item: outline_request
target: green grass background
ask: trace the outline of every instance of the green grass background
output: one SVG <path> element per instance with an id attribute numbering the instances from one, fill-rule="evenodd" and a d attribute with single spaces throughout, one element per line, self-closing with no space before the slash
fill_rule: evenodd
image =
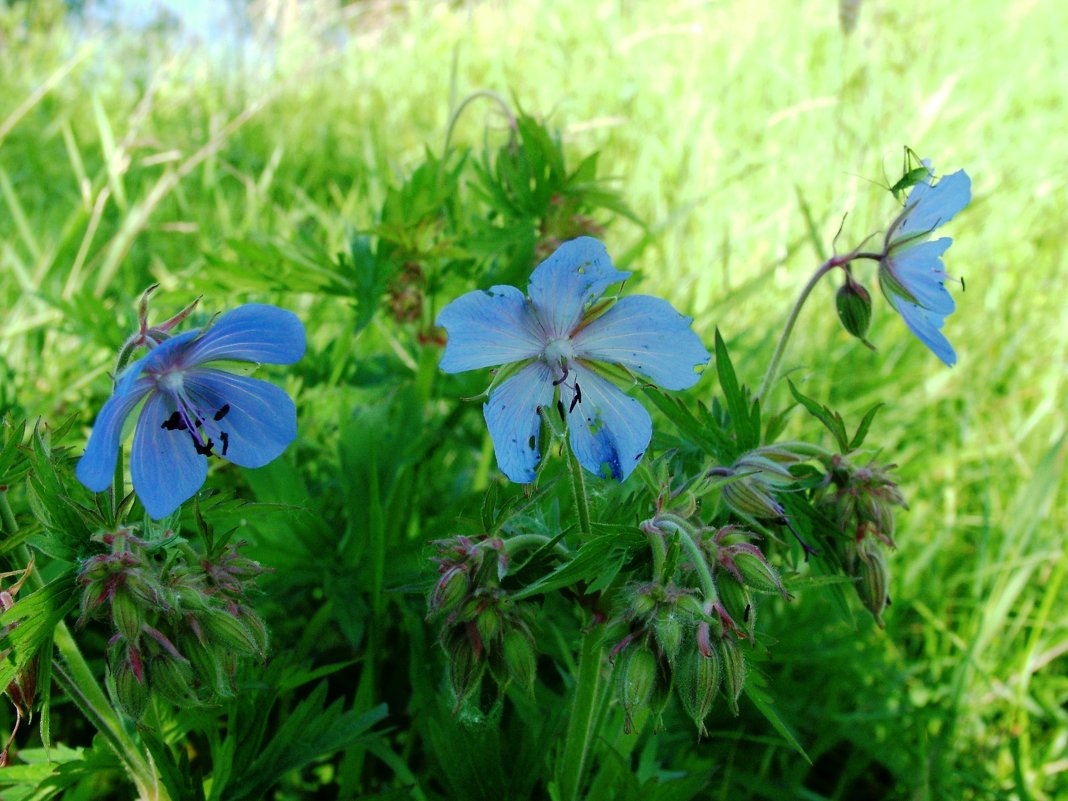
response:
<path id="1" fill-rule="evenodd" d="M 887 628 L 827 626 L 827 606 L 806 595 L 779 632 L 773 683 L 795 691 L 777 699 L 787 719 L 805 721 L 818 782 L 798 756 L 776 743 L 742 742 L 712 787 L 747 787 L 753 798 L 785 797 L 769 775 L 793 775 L 800 798 L 861 797 L 865 781 L 892 788 L 888 798 L 1068 798 L 1068 625 L 1065 383 L 1068 337 L 1063 238 L 1068 201 L 1068 5 L 1057 1 L 952 3 L 866 0 L 853 35 L 841 33 L 835 2 L 677 2 L 534 0 L 529 2 L 308 4 L 298 17 L 288 3 L 265 3 L 259 54 L 215 53 L 156 34 L 84 35 L 65 23 L 52 3 L 22 3 L 0 11 L 0 396 L 7 413 L 54 419 L 86 408 L 88 395 L 105 387 L 113 353 L 131 324 L 132 299 L 155 280 L 174 309 L 202 291 L 213 310 L 247 299 L 220 292 L 216 262 L 228 238 L 303 237 L 334 253 L 353 230 L 371 226 L 386 189 L 419 162 L 425 145 L 440 149 L 451 107 L 472 89 L 492 89 L 560 128 L 575 157 L 601 149 L 601 167 L 656 236 L 635 264 L 643 286 L 692 314 L 707 342 L 717 325 L 731 341 L 743 380 L 757 384 L 790 303 L 819 260 L 801 206 L 806 204 L 827 247 L 845 214 L 842 250 L 885 227 L 896 209 L 879 182 L 897 180 L 906 143 L 945 173 L 964 167 L 973 178 L 973 204 L 949 226 L 948 271 L 967 280 L 945 329 L 960 357 L 955 369 L 943 368 L 881 300 L 862 266 L 876 302 L 872 354 L 840 331 L 829 284 L 816 290 L 783 363 L 807 391 L 855 420 L 876 400 L 888 403 L 870 439 L 898 469 L 911 510 L 901 518 Z M 465 113 L 454 138 L 468 144 L 502 140 L 504 120 L 487 103 Z M 330 307 L 295 295 L 285 302 L 305 312 L 312 340 L 332 337 Z M 610 253 L 626 253 L 644 234 L 624 219 L 606 237 Z M 852 757 L 828 776 L 820 769 L 845 743 Z"/>

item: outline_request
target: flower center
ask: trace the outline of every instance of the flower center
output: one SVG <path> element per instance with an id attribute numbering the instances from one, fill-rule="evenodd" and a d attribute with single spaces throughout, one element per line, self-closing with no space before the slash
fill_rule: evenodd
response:
<path id="1" fill-rule="evenodd" d="M 575 357 L 575 352 L 572 344 L 570 338 L 557 338 L 549 341 L 543 350 L 542 355 L 543 360 L 550 366 L 562 366 Z"/>
<path id="2" fill-rule="evenodd" d="M 168 418 L 162 422 L 161 428 L 168 431 L 188 433 L 198 454 L 206 456 L 214 455 L 215 442 L 210 435 L 214 433 L 222 446 L 220 455 L 226 456 L 229 446 L 229 434 L 219 426 L 219 422 L 230 412 L 230 405 L 226 403 L 210 416 L 201 409 L 185 389 L 182 371 L 172 370 L 160 375 L 157 380 L 157 388 L 172 399 L 176 408 Z"/>

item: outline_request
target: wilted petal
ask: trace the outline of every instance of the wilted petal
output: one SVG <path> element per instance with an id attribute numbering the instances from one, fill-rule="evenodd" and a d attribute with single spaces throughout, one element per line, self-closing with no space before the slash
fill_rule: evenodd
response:
<path id="1" fill-rule="evenodd" d="M 153 385 L 149 379 L 141 379 L 131 383 L 126 392 L 114 394 L 103 406 L 96 420 L 84 453 L 75 469 L 76 477 L 92 492 L 101 492 L 112 484 L 124 421 Z"/>
<path id="2" fill-rule="evenodd" d="M 955 311 L 955 302 L 943 283 L 949 277 L 940 258 L 953 241 L 948 238 L 940 239 L 901 249 L 895 249 L 887 256 L 880 268 L 889 272 L 892 276 L 916 301 L 921 307 L 945 316 Z"/>
<path id="3" fill-rule="evenodd" d="M 691 327 L 692 319 L 680 314 L 667 301 L 649 296 L 629 296 L 620 299 L 614 306 L 575 335 L 573 343 L 577 357 L 620 364 L 645 376 L 666 389 L 677 390 L 688 388 L 698 382 L 700 371 L 711 357 Z"/>
<path id="4" fill-rule="evenodd" d="M 565 404 L 570 411 L 568 418 L 570 444 L 580 463 L 590 472 L 622 481 L 626 479 L 643 457 L 651 438 L 652 429 L 650 416 L 638 401 L 628 396 L 610 382 L 581 365 L 571 365 L 567 388 L 561 388 Z M 573 387 L 577 384 L 581 400 L 576 403 Z"/>
<path id="5" fill-rule="evenodd" d="M 277 458 L 296 437 L 297 428 L 295 404 L 283 390 L 265 381 L 210 368 L 199 368 L 188 373 L 184 380 L 184 387 L 193 403 L 207 418 L 203 430 L 212 437 L 214 453 L 244 467 L 253 468 L 262 467 Z"/>
<path id="6" fill-rule="evenodd" d="M 948 366 L 953 366 L 956 361 L 955 352 L 948 340 L 939 329 L 944 325 L 944 316 L 910 302 L 902 297 L 888 294 L 888 300 L 905 322 L 909 329 L 937 356 Z"/>
<path id="7" fill-rule="evenodd" d="M 937 184 L 921 183 L 912 188 L 906 204 L 906 214 L 892 235 L 894 241 L 913 235 L 929 232 L 948 222 L 971 201 L 970 177 L 961 170 L 942 178 Z"/>
<path id="8" fill-rule="evenodd" d="M 601 296 L 608 287 L 629 277 L 630 273 L 615 270 L 603 243 L 591 237 L 581 237 L 564 243 L 548 258 L 534 269 L 529 284 L 529 293 L 539 319 L 550 339 L 565 338 L 574 330 L 587 306 Z"/>
<path id="9" fill-rule="evenodd" d="M 443 327 L 448 331 L 448 342 L 439 367 L 446 372 L 452 373 L 522 361 L 536 356 L 544 346 L 544 337 L 526 299 L 518 289 L 508 286 L 495 286 L 487 291 L 472 291 L 452 301 L 442 309 L 437 318 L 436 325 Z"/>
<path id="10" fill-rule="evenodd" d="M 152 519 L 160 519 L 170 514 L 202 486 L 207 476 L 207 458 L 197 452 L 189 431 L 170 431 L 162 427 L 176 409 L 174 402 L 164 393 L 154 393 L 146 403 L 137 424 L 130 456 L 130 467 L 134 488 L 146 511 Z"/>
<path id="11" fill-rule="evenodd" d="M 305 353 L 306 339 L 303 324 L 293 312 L 274 306 L 263 304 L 246 304 L 223 314 L 187 351 L 185 363 L 190 365 L 216 360 L 235 360 L 261 363 L 290 364 L 299 360 Z"/>
<path id="12" fill-rule="evenodd" d="M 527 483 L 534 481 L 536 467 L 540 458 L 540 433 L 541 421 L 538 410 L 552 403 L 554 392 L 551 373 L 547 365 L 539 361 L 526 366 L 495 389 L 484 406 L 484 416 L 492 439 L 499 468 L 512 482 Z"/>

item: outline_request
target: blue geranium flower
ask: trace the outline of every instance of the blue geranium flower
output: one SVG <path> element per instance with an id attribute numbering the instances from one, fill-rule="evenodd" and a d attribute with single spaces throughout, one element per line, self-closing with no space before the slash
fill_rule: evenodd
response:
<path id="1" fill-rule="evenodd" d="M 472 291 L 452 301 L 439 313 L 437 324 L 447 329 L 448 341 L 440 366 L 448 374 L 517 362 L 517 371 L 491 391 L 483 410 L 500 469 L 514 482 L 532 482 L 540 455 L 540 410 L 555 407 L 567 420 L 571 448 L 586 470 L 623 481 L 646 452 L 652 433 L 650 416 L 637 400 L 626 395 L 595 368 L 597 362 L 617 364 L 644 376 L 666 389 L 679 390 L 694 385 L 710 355 L 690 327 L 691 319 L 678 313 L 667 301 L 647 296 L 627 296 L 610 305 L 593 305 L 609 286 L 627 278 L 631 273 L 616 271 L 603 245 L 594 238 L 582 237 L 565 243 L 535 269 L 529 282 L 529 299 L 513 286 L 495 286 L 487 291 Z"/>
<path id="2" fill-rule="evenodd" d="M 249 469 L 265 465 L 280 455 L 296 436 L 296 405 L 283 390 L 267 382 L 206 365 L 212 362 L 227 360 L 291 365 L 302 357 L 306 348 L 304 327 L 294 313 L 269 305 L 247 304 L 224 314 L 205 331 L 195 330 L 167 339 L 119 375 L 114 393 L 99 413 L 84 454 L 75 468 L 78 479 L 93 492 L 101 492 L 112 484 L 124 421 L 141 400 L 146 400 L 137 421 L 129 463 L 134 488 L 148 514 L 155 520 L 170 514 L 202 486 L 207 476 L 207 456 L 217 455 Z"/>
<path id="3" fill-rule="evenodd" d="M 955 365 L 956 355 L 949 341 L 941 332 L 946 317 L 955 310 L 954 300 L 943 283 L 952 278 L 945 272 L 941 257 L 952 243 L 950 237 L 927 241 L 933 230 L 948 222 L 969 203 L 971 196 L 970 179 L 964 171 L 957 171 L 932 185 L 929 179 L 913 186 L 904 209 L 888 230 L 878 272 L 880 285 L 887 300 L 901 316 L 910 330 L 948 366 Z"/>

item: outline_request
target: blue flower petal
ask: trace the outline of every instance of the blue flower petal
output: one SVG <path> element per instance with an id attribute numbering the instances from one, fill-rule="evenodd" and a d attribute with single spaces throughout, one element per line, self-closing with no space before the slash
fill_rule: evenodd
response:
<path id="1" fill-rule="evenodd" d="M 953 242 L 948 237 L 901 249 L 894 249 L 881 264 L 880 279 L 885 269 L 911 295 L 920 306 L 945 317 L 956 309 L 955 302 L 943 283 L 951 278 L 945 271 L 941 256 Z"/>
<path id="2" fill-rule="evenodd" d="M 971 198 L 971 184 L 969 176 L 962 170 L 942 178 L 937 184 L 921 183 L 912 188 L 906 204 L 907 213 L 892 234 L 893 241 L 933 230 L 938 227 L 947 223 L 969 203 Z"/>
<path id="3" fill-rule="evenodd" d="M 956 362 L 956 353 L 948 340 L 939 329 L 944 325 L 944 317 L 932 311 L 923 308 L 899 296 L 888 295 L 888 300 L 905 322 L 909 329 L 937 356 L 948 366 L 952 367 Z"/>
<path id="4" fill-rule="evenodd" d="M 303 356 L 306 348 L 306 339 L 303 325 L 297 316 L 290 311 L 266 304 L 246 304 L 224 314 L 187 350 L 185 364 L 192 365 L 217 360 L 235 360 L 261 363 L 282 364 L 295 363 Z"/>
<path id="5" fill-rule="evenodd" d="M 190 433 L 162 429 L 162 421 L 167 421 L 175 410 L 174 401 L 163 393 L 154 393 L 147 401 L 142 411 L 136 428 L 130 455 L 130 468 L 134 488 L 146 511 L 152 519 L 160 519 L 170 514 L 202 486 L 207 476 L 207 458 L 196 452 Z"/>
<path id="6" fill-rule="evenodd" d="M 561 385 L 561 397 L 570 413 L 568 417 L 569 437 L 572 449 L 581 464 L 592 473 L 622 481 L 626 479 L 643 457 L 651 439 L 652 427 L 649 414 L 639 402 L 583 365 L 571 364 L 567 385 Z M 577 384 L 581 400 L 576 402 L 574 388 Z"/>
<path id="7" fill-rule="evenodd" d="M 442 309 L 437 318 L 436 325 L 446 328 L 449 339 L 439 368 L 448 373 L 452 373 L 522 361 L 536 356 L 544 346 L 545 338 L 526 299 L 518 289 L 508 286 L 494 286 L 488 291 L 472 291 L 452 301 Z"/>
<path id="8" fill-rule="evenodd" d="M 297 436 L 296 407 L 285 391 L 265 381 L 210 368 L 198 368 L 188 372 L 184 378 L 184 387 L 189 397 L 206 418 L 203 431 L 212 438 L 213 452 L 238 465 L 249 468 L 262 467 L 277 458 Z"/>
<path id="9" fill-rule="evenodd" d="M 665 300 L 648 296 L 629 296 L 620 299 L 612 308 L 577 333 L 573 338 L 576 357 L 620 364 L 645 376 L 666 389 L 679 390 L 693 386 L 700 378 L 699 369 L 708 363 L 710 356 L 698 337 L 691 329 L 692 318 L 681 315 Z"/>
<path id="10" fill-rule="evenodd" d="M 151 390 L 153 383 L 148 379 L 132 382 L 125 393 L 115 393 L 104 405 L 98 415 L 84 453 L 74 470 L 78 480 L 93 492 L 100 492 L 112 485 L 124 421 L 139 402 Z"/>
<path id="11" fill-rule="evenodd" d="M 610 285 L 625 280 L 631 273 L 616 271 L 603 244 L 592 237 L 581 237 L 562 244 L 551 256 L 534 269 L 529 284 L 529 294 L 541 323 L 550 339 L 557 339 L 569 336 L 578 324 L 583 313 L 592 302 L 601 296 Z"/>
<path id="12" fill-rule="evenodd" d="M 539 408 L 549 407 L 553 400 L 554 390 L 551 373 L 547 365 L 539 361 L 526 366 L 495 389 L 484 406 L 484 416 L 492 439 L 499 468 L 512 482 L 529 483 L 534 480 L 536 467 L 540 459 L 540 437 L 541 419 L 538 412 Z"/>

